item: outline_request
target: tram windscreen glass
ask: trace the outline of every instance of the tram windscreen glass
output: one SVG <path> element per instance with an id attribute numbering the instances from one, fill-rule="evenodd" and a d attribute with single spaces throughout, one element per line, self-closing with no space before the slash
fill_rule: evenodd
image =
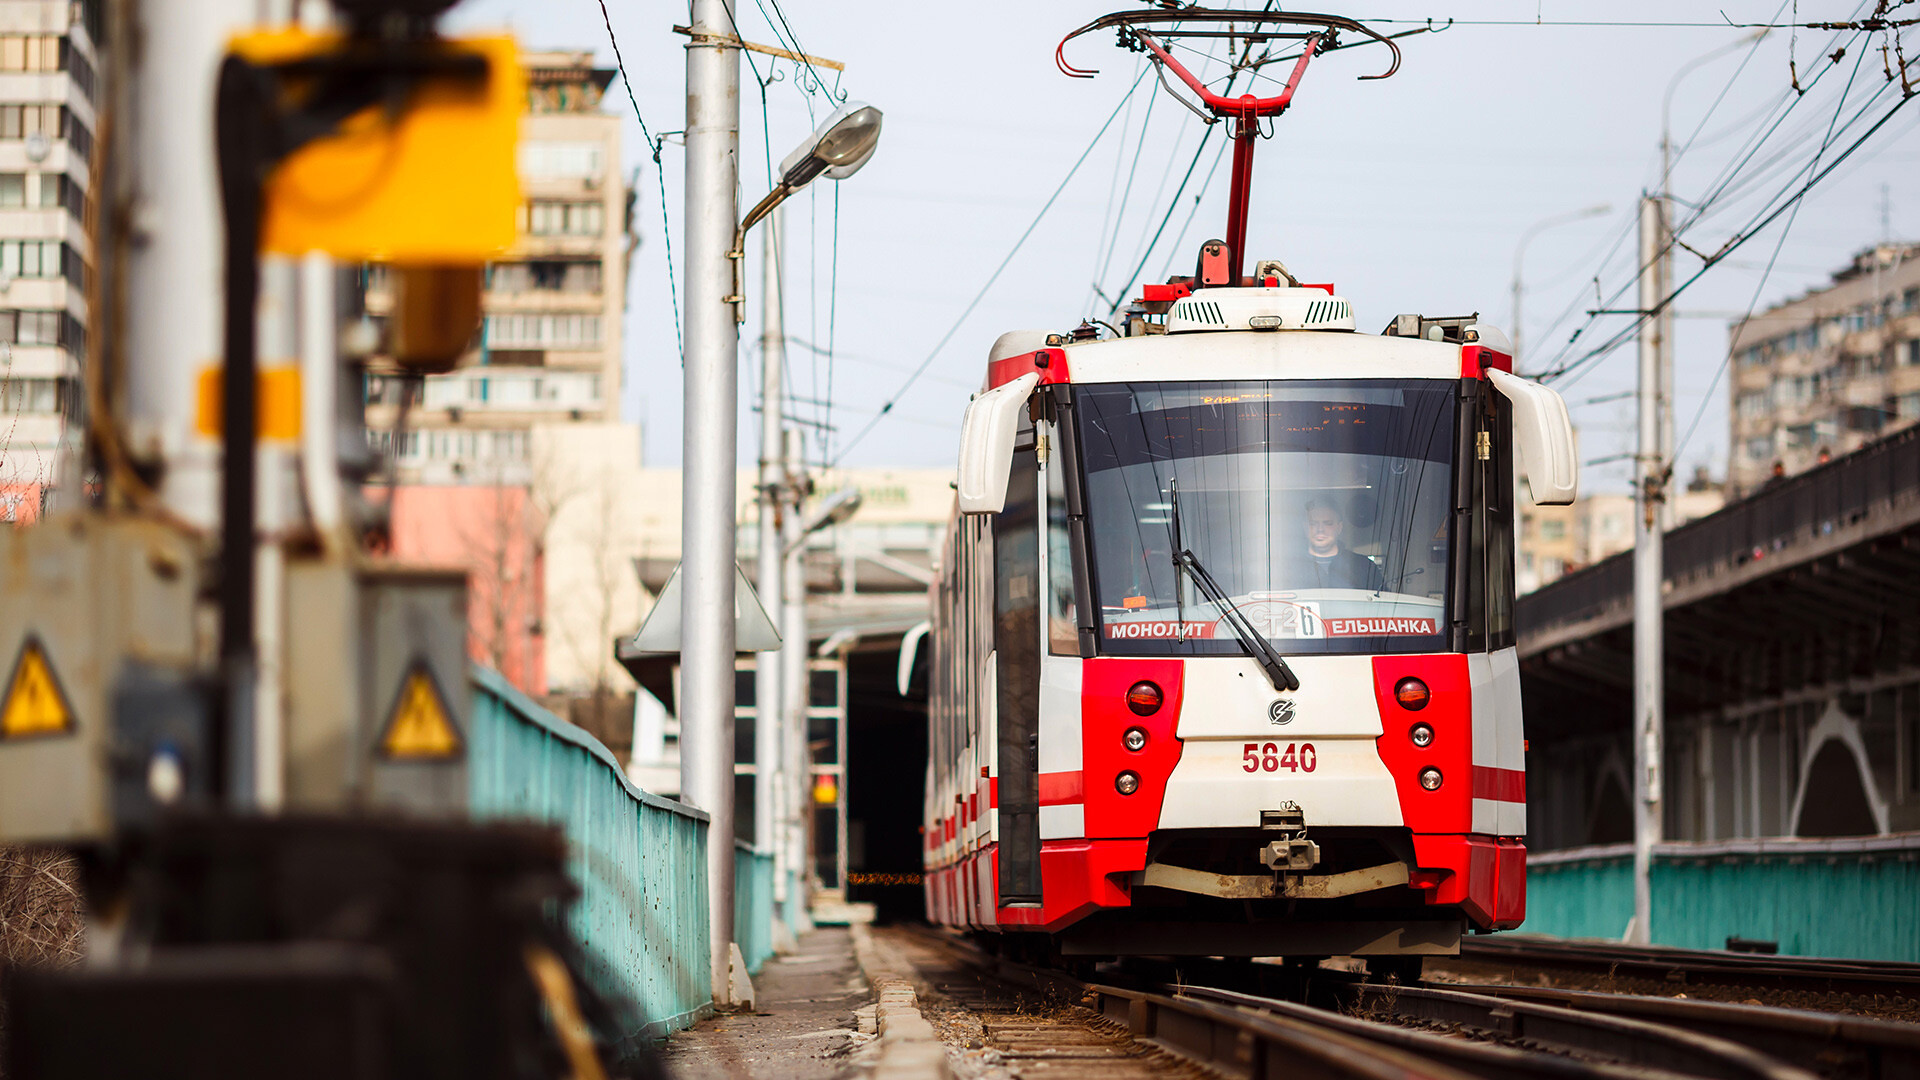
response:
<path id="1" fill-rule="evenodd" d="M 1076 392 L 1090 540 L 1103 651 L 1125 655 L 1238 653 L 1241 647 L 1219 609 L 1174 567 L 1174 529 L 1242 614 L 1284 654 L 1417 652 L 1441 647 L 1447 600 L 1456 406 L 1454 385 L 1434 380 L 1276 380 L 1085 385 Z"/>

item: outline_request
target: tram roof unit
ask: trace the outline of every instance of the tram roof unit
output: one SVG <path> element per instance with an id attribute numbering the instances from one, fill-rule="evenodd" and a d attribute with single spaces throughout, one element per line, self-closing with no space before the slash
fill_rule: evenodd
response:
<path id="1" fill-rule="evenodd" d="M 1002 385 L 1032 370 L 1042 383 L 1102 383 L 1354 378 L 1447 379 L 1482 377 L 1487 369 L 1511 371 L 1511 357 L 1499 345 L 1505 338 L 1489 328 L 1486 346 L 1408 336 L 1376 335 L 1347 331 L 1227 330 L 1160 334 L 1078 341 L 1042 331 L 1013 331 L 1000 336 L 990 354 L 987 388 Z M 1204 290 L 1199 295 L 1257 290 Z M 1306 292 L 1326 298 L 1319 290 L 1284 290 Z"/>

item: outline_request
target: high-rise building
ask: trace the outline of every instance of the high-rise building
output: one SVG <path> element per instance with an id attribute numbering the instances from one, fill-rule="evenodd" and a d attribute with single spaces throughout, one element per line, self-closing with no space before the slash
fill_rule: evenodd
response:
<path id="1" fill-rule="evenodd" d="M 81 390 L 86 353 L 86 287 L 93 259 L 84 225 L 96 123 L 98 9 L 95 3 L 66 0 L 0 0 L 0 522 L 33 520 L 46 494 L 56 484 L 78 483 L 78 477 L 62 474 L 77 468 L 84 400 Z"/>
<path id="2" fill-rule="evenodd" d="M 1729 392 L 1731 446 L 1729 484 L 1735 497 L 1750 493 L 1768 481 L 1776 462 L 1788 476 L 1920 420 L 1920 245 L 1883 244 L 1860 253 L 1823 288 L 1771 308 L 1731 327 L 1732 375 Z"/>
<path id="3" fill-rule="evenodd" d="M 529 87 L 518 152 L 523 198 L 515 247 L 486 269 L 483 328 L 459 371 L 427 379 L 420 399 L 409 408 L 395 464 L 400 483 L 522 485 L 536 481 L 530 433 L 535 425 L 567 421 L 601 422 L 618 419 L 622 371 L 621 330 L 629 239 L 627 186 L 620 177 L 620 117 L 602 110 L 601 101 L 615 71 L 593 66 L 591 52 L 524 53 Z M 368 424 L 377 449 L 388 452 L 402 392 L 400 381 L 375 374 L 368 379 Z M 370 270 L 366 305 L 377 322 L 391 307 L 387 276 L 377 267 Z"/>

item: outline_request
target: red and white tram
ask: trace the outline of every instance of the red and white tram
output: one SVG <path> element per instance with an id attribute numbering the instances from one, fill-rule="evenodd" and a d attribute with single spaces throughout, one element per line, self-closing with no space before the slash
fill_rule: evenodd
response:
<path id="1" fill-rule="evenodd" d="M 1352 307 L 1329 286 L 1300 284 L 1276 261 L 1240 273 L 1245 214 L 1235 211 L 1227 240 L 1204 245 L 1194 277 L 1144 289 L 1121 334 L 1008 332 L 991 349 L 985 388 L 967 409 L 956 502 L 932 599 L 929 771 L 923 829 L 928 917 L 955 928 L 1038 933 L 1061 955 L 1169 954 L 1405 957 L 1454 952 L 1462 932 L 1517 927 L 1525 913 L 1525 749 L 1512 619 L 1516 448 L 1536 502 L 1571 502 L 1576 471 L 1570 423 L 1557 393 L 1515 375 L 1503 334 L 1471 318 L 1396 317 L 1381 336 L 1356 332 Z M 1185 72 L 1137 29 L 1167 67 Z M 1236 160 L 1236 208 L 1246 177 Z"/>

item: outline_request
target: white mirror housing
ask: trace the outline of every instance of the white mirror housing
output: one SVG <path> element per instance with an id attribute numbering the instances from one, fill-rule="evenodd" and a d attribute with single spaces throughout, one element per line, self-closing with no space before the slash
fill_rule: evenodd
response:
<path id="1" fill-rule="evenodd" d="M 1038 373 L 1027 373 L 1007 383 L 978 395 L 969 405 L 963 421 L 957 483 L 960 512 L 964 514 L 998 513 L 1004 509 L 1020 413 L 1038 382 Z"/>
<path id="2" fill-rule="evenodd" d="M 1513 434 L 1536 505 L 1569 505 L 1577 499 L 1578 463 L 1572 423 L 1564 401 L 1554 389 L 1494 368 L 1486 373 L 1494 386 L 1513 406 Z"/>

